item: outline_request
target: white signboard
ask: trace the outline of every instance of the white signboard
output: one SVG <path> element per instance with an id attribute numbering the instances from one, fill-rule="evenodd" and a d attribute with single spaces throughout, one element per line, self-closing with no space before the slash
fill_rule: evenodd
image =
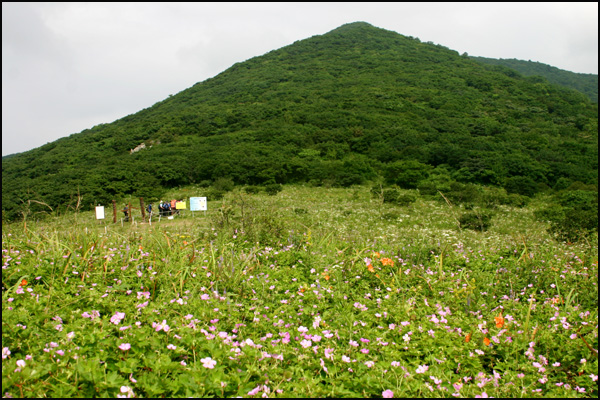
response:
<path id="1" fill-rule="evenodd" d="M 207 198 L 205 197 L 191 197 L 190 200 L 190 210 L 193 211 L 206 211 L 207 209 Z"/>
<path id="2" fill-rule="evenodd" d="M 97 206 L 96 208 L 95 206 L 96 218 L 96 219 L 100 220 L 105 218 L 104 207 L 105 206 Z"/>

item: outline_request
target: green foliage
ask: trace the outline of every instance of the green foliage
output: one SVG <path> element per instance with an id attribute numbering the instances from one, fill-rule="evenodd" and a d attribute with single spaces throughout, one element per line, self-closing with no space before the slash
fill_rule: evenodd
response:
<path id="1" fill-rule="evenodd" d="M 126 196 L 155 198 L 168 189 L 191 184 L 207 187 L 209 182 L 214 182 L 211 196 L 218 197 L 236 185 L 262 186 L 274 183 L 307 183 L 329 187 L 351 187 L 384 176 L 387 183 L 405 189 L 419 189 L 430 197 L 450 190 L 451 180 L 463 184 L 503 186 L 510 195 L 531 196 L 550 187 L 558 191 L 578 181 L 585 185 L 597 185 L 598 107 L 579 93 L 555 86 L 539 78 L 527 78 L 507 68 L 486 66 L 447 48 L 361 23 L 352 23 L 234 65 L 225 71 L 136 113 L 107 124 L 102 124 L 27 152 L 2 159 L 2 205 L 4 221 L 22 218 L 22 205 L 30 204 L 32 213 L 53 212 L 67 209 L 80 194 L 84 210 Z M 144 142 L 145 148 L 131 152 Z M 218 179 L 229 179 L 224 187 Z"/>
<path id="2" fill-rule="evenodd" d="M 579 240 L 583 240 L 598 232 L 598 196 L 597 191 L 574 190 L 572 191 L 564 191 L 555 197 L 556 203 L 535 212 L 538 220 L 550 222 L 550 227 L 549 231 L 562 240 L 574 242 Z"/>
<path id="3" fill-rule="evenodd" d="M 531 197 L 538 191 L 538 186 L 536 182 L 531 178 L 527 176 L 511 176 L 513 177 L 506 178 L 504 186 L 508 193 L 521 195 Z"/>
<path id="4" fill-rule="evenodd" d="M 264 189 L 266 194 L 271 195 L 275 195 L 281 191 L 282 191 L 283 187 L 279 184 L 268 184 L 270 185 L 266 185 Z"/>
<path id="5" fill-rule="evenodd" d="M 391 184 L 395 184 L 406 189 L 416 189 L 419 183 L 427 178 L 431 167 L 427 165 L 414 160 L 409 160 L 405 161 L 397 161 L 388 165 L 386 169 L 386 181 Z"/>
<path id="6" fill-rule="evenodd" d="M 539 76 L 545 78 L 549 82 L 582 92 L 589 97 L 591 101 L 598 103 L 598 76 L 594 74 L 590 74 L 576 73 L 559 69 L 549 65 L 537 62 L 527 61 L 512 59 L 496 59 L 480 57 L 471 57 L 476 61 L 487 64 L 496 65 L 506 68 L 502 71 L 508 75 L 518 76 L 517 73 L 527 76 Z M 510 70 L 519 71 L 516 73 Z"/>
<path id="7" fill-rule="evenodd" d="M 232 179 L 227 177 L 222 177 L 217 179 L 213 182 L 212 186 L 216 191 L 223 192 L 228 192 L 234 189 L 234 183 Z"/>
<path id="8" fill-rule="evenodd" d="M 256 194 L 260 192 L 261 188 L 257 186 L 249 185 L 244 187 L 244 191 L 248 194 Z"/>
<path id="9" fill-rule="evenodd" d="M 491 225 L 492 214 L 488 212 L 482 210 L 473 211 L 464 213 L 460 216 L 459 221 L 461 229 L 469 229 L 479 231 L 486 231 Z"/>
<path id="10" fill-rule="evenodd" d="M 598 242 L 568 243 L 557 241 L 535 222 L 530 208 L 498 207 L 486 231 L 480 225 L 488 211 L 474 206 L 463 227 L 472 219 L 474 228 L 456 230 L 457 207 L 422 197 L 406 208 L 381 203 L 381 213 L 374 212 L 370 186 L 356 186 L 351 189 L 287 185 L 279 197 L 233 189 L 217 202 L 209 201 L 207 213 L 183 214 L 149 224 L 98 223 L 91 211 L 70 212 L 44 220 L 3 224 L 2 315 L 2 373 L 4 397 L 195 397 L 283 397 L 287 398 L 358 397 L 474 397 L 597 398 L 598 291 Z M 563 193 L 554 200 L 557 207 L 584 207 L 594 200 L 593 192 Z M 165 199 L 199 190 L 195 185 L 166 192 Z M 531 199 L 537 209 L 548 205 L 549 195 Z M 507 194 L 500 187 L 487 194 Z M 394 190 L 416 196 L 417 191 Z M 482 188 L 482 199 L 490 188 Z"/>

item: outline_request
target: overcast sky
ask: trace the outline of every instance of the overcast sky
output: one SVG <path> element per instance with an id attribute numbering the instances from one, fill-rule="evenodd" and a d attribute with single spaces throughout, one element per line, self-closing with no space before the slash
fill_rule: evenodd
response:
<path id="1" fill-rule="evenodd" d="M 108 123 L 138 111 L 220 73 L 234 64 L 316 35 L 324 34 L 346 23 L 364 21 L 378 27 L 445 46 L 462 54 L 495 58 L 511 58 L 536 61 L 574 72 L 598 74 L 598 3 L 255 3 L 8 3 L 2 2 L 2 156 L 25 151 L 102 123 Z"/>

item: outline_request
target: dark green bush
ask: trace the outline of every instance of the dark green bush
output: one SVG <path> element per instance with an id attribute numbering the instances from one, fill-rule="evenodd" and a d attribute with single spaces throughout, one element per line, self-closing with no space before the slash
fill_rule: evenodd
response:
<path id="1" fill-rule="evenodd" d="M 253 186 L 252 185 L 244 187 L 244 191 L 248 194 L 256 194 L 260 192 L 261 188 L 257 186 Z"/>
<path id="2" fill-rule="evenodd" d="M 479 189 L 476 185 L 469 183 L 465 184 L 457 182 L 452 182 L 450 185 L 450 191 L 444 194 L 448 200 L 456 204 L 465 203 L 470 203 L 475 204 L 479 202 L 481 194 Z"/>
<path id="3" fill-rule="evenodd" d="M 593 233 L 598 231 L 598 199 L 597 192 L 586 190 L 574 190 L 560 193 L 554 199 L 555 203 L 541 210 L 535 212 L 534 214 L 538 220 L 549 222 L 550 224 L 549 232 L 555 234 L 558 239 L 573 242 L 589 237 Z"/>
<path id="4" fill-rule="evenodd" d="M 492 214 L 487 212 L 479 211 L 471 211 L 460 215 L 459 222 L 462 229 L 469 229 L 479 231 L 486 231 L 491 225 Z"/>
<path id="5" fill-rule="evenodd" d="M 282 191 L 282 187 L 281 184 L 270 184 L 265 186 L 265 192 L 270 195 L 275 195 L 281 191 Z"/>

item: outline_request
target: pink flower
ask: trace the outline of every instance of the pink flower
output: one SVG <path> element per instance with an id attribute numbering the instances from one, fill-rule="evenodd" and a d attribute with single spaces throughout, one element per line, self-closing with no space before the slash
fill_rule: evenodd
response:
<path id="1" fill-rule="evenodd" d="M 382 392 L 382 397 L 385 398 L 393 398 L 394 396 L 394 392 L 388 389 Z"/>
<path id="2" fill-rule="evenodd" d="M 126 351 L 130 349 L 131 347 L 132 346 L 128 343 L 123 343 L 117 347 L 123 351 Z"/>
<path id="3" fill-rule="evenodd" d="M 417 369 L 416 368 L 416 373 L 419 374 L 425 373 L 428 369 L 429 367 L 426 365 L 419 365 Z"/>
<path id="4" fill-rule="evenodd" d="M 324 351 L 325 357 L 329 359 L 333 360 L 333 355 L 334 349 L 332 348 L 326 348 Z"/>
<path id="5" fill-rule="evenodd" d="M 158 332 L 161 330 L 165 331 L 166 333 L 170 329 L 166 322 L 166 320 L 163 320 L 162 323 L 159 324 L 153 323 L 153 325 L 152 325 L 156 332 Z"/>
<path id="6" fill-rule="evenodd" d="M 258 386 L 252 390 L 248 392 L 248 395 L 252 396 L 257 395 L 261 388 L 260 384 L 259 386 Z"/>
<path id="7" fill-rule="evenodd" d="M 111 317 L 110 322 L 116 325 L 118 325 L 125 317 L 125 313 L 119 312 L 116 313 Z"/>
<path id="8" fill-rule="evenodd" d="M 204 368 L 213 369 L 217 362 L 216 361 L 209 357 L 199 360 L 203 363 Z"/>
<path id="9" fill-rule="evenodd" d="M 169 344 L 168 343 L 167 348 L 171 350 L 175 350 L 176 348 L 176 346 L 172 344 Z"/>
<path id="10" fill-rule="evenodd" d="M 320 359 L 320 364 L 323 369 L 327 374 L 328 372 L 328 371 L 327 367 L 326 367 L 323 359 L 321 357 Z"/>
<path id="11" fill-rule="evenodd" d="M 16 363 L 17 366 L 22 368 L 26 366 L 26 364 L 24 360 L 17 360 Z"/>

